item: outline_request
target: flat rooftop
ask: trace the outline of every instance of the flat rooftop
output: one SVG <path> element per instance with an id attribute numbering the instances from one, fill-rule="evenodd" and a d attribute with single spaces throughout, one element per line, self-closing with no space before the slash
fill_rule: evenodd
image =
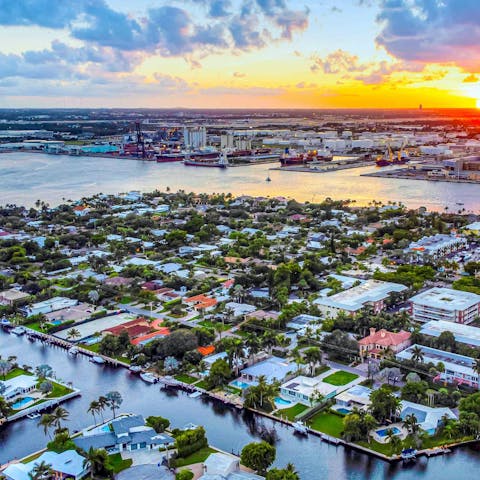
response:
<path id="1" fill-rule="evenodd" d="M 362 284 L 326 298 L 318 298 L 313 302 L 319 305 L 329 306 L 350 311 L 356 311 L 361 309 L 366 303 L 379 301 L 384 299 L 393 292 L 402 292 L 408 288 L 403 285 L 390 282 L 386 282 L 375 280 L 367 280 Z"/>
<path id="2" fill-rule="evenodd" d="M 480 303 L 480 295 L 469 292 L 451 289 L 447 288 L 435 287 L 417 295 L 411 298 L 410 301 L 415 304 L 423 305 L 448 311 L 453 311 L 464 310 L 477 304 Z"/>
<path id="3" fill-rule="evenodd" d="M 449 331 L 453 334 L 457 342 L 471 345 L 480 346 L 480 328 L 468 325 L 441 320 L 433 320 L 424 324 L 419 333 L 435 337 L 439 337 L 442 332 Z"/>

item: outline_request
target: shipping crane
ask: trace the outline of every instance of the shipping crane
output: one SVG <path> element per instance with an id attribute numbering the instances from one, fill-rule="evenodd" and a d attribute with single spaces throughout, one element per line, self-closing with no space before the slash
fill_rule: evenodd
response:
<path id="1" fill-rule="evenodd" d="M 138 120 L 135 124 L 136 131 L 137 155 L 139 157 L 141 153 L 141 157 L 144 158 L 146 157 L 145 146 L 144 137 L 143 133 L 141 129 L 141 124 Z"/>

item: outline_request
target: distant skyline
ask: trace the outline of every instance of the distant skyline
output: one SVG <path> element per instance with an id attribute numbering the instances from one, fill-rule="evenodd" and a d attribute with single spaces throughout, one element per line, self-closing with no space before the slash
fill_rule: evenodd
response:
<path id="1" fill-rule="evenodd" d="M 416 108 L 421 103 L 425 108 L 448 107 L 480 107 L 480 0 L 96 0 L 0 0 L 0 108 L 25 107 L 282 108 Z"/>

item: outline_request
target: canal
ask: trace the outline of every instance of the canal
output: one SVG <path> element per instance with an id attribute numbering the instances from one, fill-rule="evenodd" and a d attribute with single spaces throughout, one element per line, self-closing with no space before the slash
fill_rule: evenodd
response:
<path id="1" fill-rule="evenodd" d="M 262 418 L 256 418 L 249 414 L 236 411 L 210 400 L 192 399 L 182 392 L 162 392 L 157 385 L 149 385 L 123 368 L 115 369 L 90 363 L 85 356 L 71 357 L 61 348 L 31 342 L 25 337 L 15 337 L 0 330 L 0 354 L 4 357 L 15 355 L 20 365 L 27 364 L 34 366 L 45 363 L 53 367 L 57 377 L 65 381 L 70 381 L 82 391 L 82 396 L 65 403 L 64 407 L 70 412 L 69 427 L 71 431 L 79 430 L 94 422 L 87 410 L 90 402 L 111 390 L 120 391 L 124 401 L 119 411 L 151 415 L 160 415 L 170 419 L 173 427 L 180 427 L 190 422 L 205 426 L 210 444 L 227 451 L 239 452 L 244 445 L 260 438 L 258 433 L 262 428 L 275 429 L 277 453 L 276 465 L 283 466 L 289 462 L 294 463 L 302 479 L 341 479 L 370 480 L 385 479 L 406 480 L 422 478 L 440 480 L 473 478 L 476 470 L 480 465 L 480 450 L 473 448 L 458 449 L 448 456 L 427 459 L 421 457 L 414 466 L 405 467 L 400 464 L 392 465 L 357 452 L 326 444 L 316 437 L 300 438 L 294 435 L 292 429 Z M 44 447 L 48 440 L 35 420 L 24 419 L 0 428 L 0 464 L 25 455 Z"/>

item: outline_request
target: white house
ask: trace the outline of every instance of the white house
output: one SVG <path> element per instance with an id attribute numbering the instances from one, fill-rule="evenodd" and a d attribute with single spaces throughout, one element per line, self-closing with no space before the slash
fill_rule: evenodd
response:
<path id="1" fill-rule="evenodd" d="M 3 383 L 6 388 L 2 395 L 6 400 L 10 402 L 14 400 L 18 397 L 29 393 L 36 390 L 36 385 L 38 381 L 37 376 L 27 375 L 20 375 L 13 378 L 3 381 Z"/>

